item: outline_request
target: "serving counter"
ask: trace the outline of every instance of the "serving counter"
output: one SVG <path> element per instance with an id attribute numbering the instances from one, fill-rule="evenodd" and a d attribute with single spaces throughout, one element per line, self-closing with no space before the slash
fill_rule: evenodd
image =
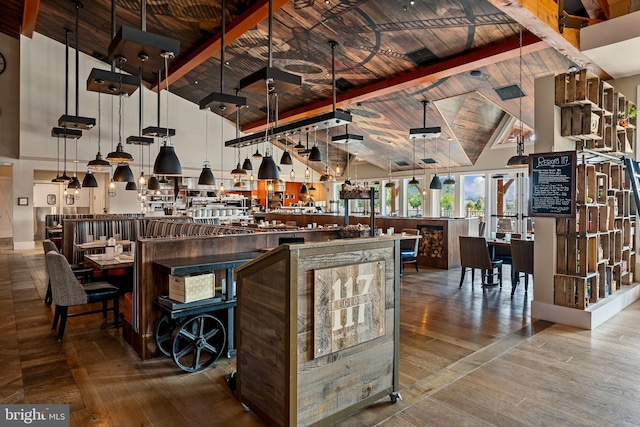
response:
<path id="1" fill-rule="evenodd" d="M 418 259 L 418 266 L 444 269 L 460 267 L 459 243 L 459 236 L 478 236 L 479 218 L 475 217 L 469 218 L 438 218 L 426 217 L 408 218 L 375 216 L 375 226 L 383 230 L 393 227 L 397 233 L 405 229 L 418 229 L 421 236 Z M 302 227 L 315 223 L 319 225 L 336 224 L 340 226 L 344 225 L 344 216 L 340 215 L 322 214 L 263 213 L 258 213 L 253 216 L 258 220 L 262 219 L 270 221 L 275 220 L 283 222 L 294 221 Z M 349 224 L 355 224 L 359 223 L 369 225 L 371 219 L 367 216 L 349 216 Z"/>

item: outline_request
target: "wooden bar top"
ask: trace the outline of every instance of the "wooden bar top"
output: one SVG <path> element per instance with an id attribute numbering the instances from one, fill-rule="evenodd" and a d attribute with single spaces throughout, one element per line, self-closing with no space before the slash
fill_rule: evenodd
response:
<path id="1" fill-rule="evenodd" d="M 154 266 L 162 273 L 173 275 L 182 276 L 197 273 L 204 273 L 223 269 L 234 268 L 254 259 L 262 254 L 262 252 L 255 251 L 253 252 L 247 252 L 224 254 L 197 257 L 173 259 L 154 261 Z"/>

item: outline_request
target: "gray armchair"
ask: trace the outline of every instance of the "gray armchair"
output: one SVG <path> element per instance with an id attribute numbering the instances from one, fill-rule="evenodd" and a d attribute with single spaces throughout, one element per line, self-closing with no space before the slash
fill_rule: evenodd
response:
<path id="1" fill-rule="evenodd" d="M 79 283 L 65 257 L 56 251 L 50 251 L 45 254 L 48 273 L 50 278 L 53 303 L 55 303 L 55 312 L 52 327 L 53 332 L 58 328 L 58 321 L 60 325 L 58 332 L 58 341 L 62 341 L 65 329 L 67 317 L 103 312 L 103 327 L 106 323 L 109 299 L 113 301 L 112 308 L 116 328 L 118 327 L 119 315 L 119 288 L 107 282 L 95 282 L 83 285 Z M 102 302 L 102 309 L 82 312 L 68 315 L 68 307 L 87 304 L 94 302 Z"/>

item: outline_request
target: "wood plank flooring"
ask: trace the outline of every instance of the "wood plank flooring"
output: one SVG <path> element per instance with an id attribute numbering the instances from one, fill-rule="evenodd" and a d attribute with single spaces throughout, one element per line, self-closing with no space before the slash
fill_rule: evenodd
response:
<path id="1" fill-rule="evenodd" d="M 387 398 L 337 423 L 343 426 L 379 425 L 383 426 L 534 425 L 637 425 L 640 418 L 640 336 L 640 301 L 595 330 L 587 331 L 530 319 L 530 296 L 520 286 L 511 299 L 508 266 L 504 288 L 482 289 L 478 277 L 472 289 L 469 274 L 462 289 L 458 289 L 459 270 L 446 271 L 421 269 L 420 274 L 407 270 L 401 282 L 400 391 L 404 399 L 392 405 Z M 246 412 L 225 384 L 224 377 L 235 369 L 235 360 L 220 360 L 215 368 L 191 375 L 180 371 L 170 358 L 162 357 L 142 362 L 114 329 L 100 330 L 100 315 L 70 318 L 63 343 L 58 343 L 51 331 L 52 309 L 42 304 L 47 282 L 42 251 L 12 251 L 7 243 L 0 242 L 0 303 L 5 309 L 0 321 L 0 403 L 70 403 L 72 426 L 260 426 L 264 424 L 251 412 Z"/>

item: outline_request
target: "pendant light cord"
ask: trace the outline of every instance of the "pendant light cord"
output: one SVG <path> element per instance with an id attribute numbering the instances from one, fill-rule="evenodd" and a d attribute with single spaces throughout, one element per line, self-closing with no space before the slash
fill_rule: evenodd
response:
<path id="1" fill-rule="evenodd" d="M 101 144 L 101 90 L 102 80 L 99 80 L 98 83 L 98 153 L 100 153 L 101 149 L 100 150 Z"/>
<path id="2" fill-rule="evenodd" d="M 204 110 L 205 112 L 205 161 L 208 162 L 208 108 Z"/>
<path id="3" fill-rule="evenodd" d="M 164 55 L 165 74 L 167 95 L 166 108 L 166 139 L 168 142 L 169 136 L 169 100 L 170 88 L 168 68 L 168 55 Z"/>
<path id="4" fill-rule="evenodd" d="M 523 96 L 522 85 L 522 53 L 523 37 L 522 26 L 520 26 L 519 37 L 519 79 L 521 95 L 519 101 L 519 111 L 520 129 L 520 133 L 518 143 L 518 153 L 519 157 L 524 155 L 524 137 L 523 133 L 524 129 L 522 118 L 522 100 Z"/>

